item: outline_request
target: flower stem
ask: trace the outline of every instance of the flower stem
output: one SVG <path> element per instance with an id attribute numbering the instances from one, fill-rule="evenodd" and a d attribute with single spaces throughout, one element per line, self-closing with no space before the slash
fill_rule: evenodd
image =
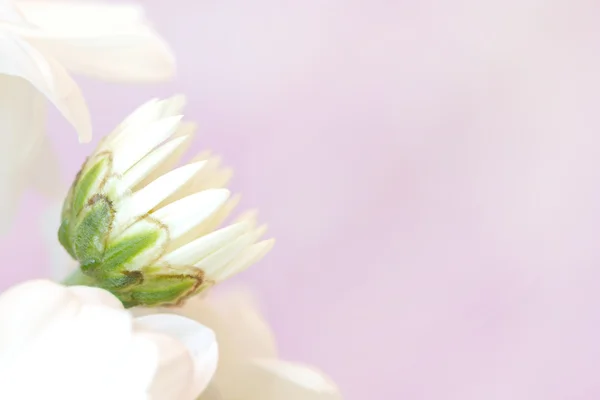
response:
<path id="1" fill-rule="evenodd" d="M 79 267 L 63 280 L 63 284 L 67 286 L 77 286 L 75 285 L 84 286 L 90 286 L 95 287 L 97 286 L 96 281 L 92 278 L 82 273 Z"/>

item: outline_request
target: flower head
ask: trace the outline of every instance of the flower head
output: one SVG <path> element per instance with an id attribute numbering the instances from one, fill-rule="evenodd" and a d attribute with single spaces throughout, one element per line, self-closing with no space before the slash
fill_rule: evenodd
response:
<path id="1" fill-rule="evenodd" d="M 86 161 L 72 186 L 64 203 L 59 238 L 62 245 L 80 265 L 80 275 L 74 282 L 102 287 L 111 291 L 127 306 L 143 305 L 150 306 L 178 304 L 207 287 L 244 269 L 264 256 L 272 246 L 273 240 L 258 241 L 265 231 L 265 226 L 256 227 L 254 213 L 246 214 L 233 224 L 217 229 L 236 204 L 237 199 L 230 199 L 230 192 L 224 187 L 232 172 L 218 168 L 218 160 L 203 153 L 190 163 L 171 170 L 192 137 L 194 126 L 181 121 L 182 97 L 174 97 L 163 101 L 152 100 L 139 108 L 99 144 L 98 148 Z"/>
<path id="2" fill-rule="evenodd" d="M 142 400 L 193 400 L 203 391 L 216 369 L 218 354 L 214 332 L 191 319 L 162 313 L 134 319 L 113 295 L 101 289 L 80 286 L 66 287 L 47 281 L 31 281 L 11 288 L 0 296 L 0 398 L 13 400 L 45 398 L 69 400 L 89 399 Z"/>

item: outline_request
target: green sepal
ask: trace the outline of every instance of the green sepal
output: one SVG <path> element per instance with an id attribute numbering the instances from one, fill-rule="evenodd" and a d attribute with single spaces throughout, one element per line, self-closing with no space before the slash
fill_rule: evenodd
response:
<path id="1" fill-rule="evenodd" d="M 143 275 L 138 271 L 123 271 L 108 273 L 102 270 L 97 274 L 99 275 L 96 279 L 98 282 L 98 286 L 110 291 L 118 297 L 117 293 L 127 290 L 132 286 L 140 284 L 144 281 Z"/>
<path id="2" fill-rule="evenodd" d="M 102 182 L 108 175 L 110 165 L 110 158 L 108 155 L 97 160 L 89 169 L 83 171 L 77 180 L 75 181 L 71 198 L 69 199 L 71 204 L 70 210 L 71 216 L 77 216 L 84 207 L 87 202 L 93 195 L 94 188 L 101 186 Z"/>
<path id="3" fill-rule="evenodd" d="M 83 271 L 83 268 L 78 268 L 65 279 L 61 282 L 65 285 L 70 286 L 78 285 L 102 288 L 111 292 L 116 295 L 116 293 L 124 291 L 130 286 L 141 283 L 144 280 L 142 274 L 136 271 L 132 272 L 125 271 L 121 272 L 114 272 L 111 274 L 107 274 L 103 271 L 99 269 L 87 271 Z"/>
<path id="4" fill-rule="evenodd" d="M 180 268 L 147 267 L 140 271 L 143 277 L 143 281 L 130 287 L 123 291 L 119 291 L 113 292 L 127 308 L 137 306 L 154 307 L 158 306 L 177 305 L 181 304 L 190 297 L 198 292 L 198 289 L 204 282 L 202 271 L 196 268 L 191 267 L 178 269 Z"/>
<path id="5" fill-rule="evenodd" d="M 71 228 L 70 243 L 75 258 L 80 262 L 82 266 L 88 266 L 100 263 L 102 260 L 106 245 L 107 238 L 111 228 L 114 217 L 114 212 L 110 200 L 104 197 L 98 195 L 90 200 L 90 202 L 82 212 L 79 218 L 77 218 L 77 225 Z"/>
<path id="6" fill-rule="evenodd" d="M 156 244 L 160 235 L 160 230 L 150 231 L 151 230 L 130 235 L 121 238 L 115 243 L 111 242 L 104 255 L 102 262 L 102 269 L 108 272 L 120 269 L 131 263 L 138 255 L 151 248 Z"/>
<path id="7" fill-rule="evenodd" d="M 139 271 L 115 271 L 108 273 L 101 269 L 86 272 L 79 268 L 62 283 L 69 285 L 84 285 L 102 288 L 109 291 L 119 299 L 126 308 L 139 306 L 152 307 L 180 305 L 191 297 L 213 285 L 210 281 L 205 281 L 202 270 L 193 267 L 146 267 Z"/>
<path id="8" fill-rule="evenodd" d="M 89 160 L 85 163 L 68 192 L 61 213 L 61 224 L 58 234 L 59 241 L 71 256 L 84 264 L 98 259 L 98 251 L 94 251 L 93 247 L 98 247 L 98 241 L 84 245 L 85 237 L 96 238 L 106 232 L 106 206 L 111 207 L 109 200 L 105 198 L 100 200 L 99 190 L 110 173 L 111 155 L 106 153 Z M 91 231 L 94 225 L 104 229 L 93 236 Z M 98 205 L 101 201 L 107 203 Z"/>
<path id="9" fill-rule="evenodd" d="M 72 258 L 76 258 L 75 254 L 72 247 L 69 234 L 69 219 L 63 219 L 58 231 L 58 237 L 59 241 Z"/>
<path id="10" fill-rule="evenodd" d="M 163 276 L 146 281 L 141 285 L 133 287 L 130 291 L 122 296 L 118 293 L 116 293 L 126 308 L 137 306 L 151 307 L 156 306 L 175 305 L 189 296 L 187 294 L 191 292 L 197 284 L 196 279 L 188 277 L 176 277 Z"/>

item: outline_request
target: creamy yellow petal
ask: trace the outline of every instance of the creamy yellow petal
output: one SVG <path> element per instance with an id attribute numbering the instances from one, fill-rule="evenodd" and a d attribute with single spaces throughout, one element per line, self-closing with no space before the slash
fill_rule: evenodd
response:
<path id="1" fill-rule="evenodd" d="M 193 194 L 166 206 L 152 213 L 152 216 L 168 226 L 171 238 L 175 239 L 186 233 L 195 226 L 201 223 L 221 207 L 227 200 L 230 194 L 227 189 L 210 189 L 197 193 Z"/>

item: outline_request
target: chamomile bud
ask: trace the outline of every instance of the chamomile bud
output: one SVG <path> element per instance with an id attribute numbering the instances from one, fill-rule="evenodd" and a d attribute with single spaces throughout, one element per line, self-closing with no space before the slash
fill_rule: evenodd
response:
<path id="1" fill-rule="evenodd" d="M 182 121 L 181 111 L 184 101 L 182 97 L 174 97 L 163 101 L 153 100 L 141 106 L 99 144 L 97 149 L 85 162 L 72 185 L 64 203 L 58 237 L 62 245 L 79 264 L 79 270 L 69 279 L 69 283 L 96 286 L 109 290 L 128 307 L 177 305 L 206 288 L 239 272 L 261 259 L 272 248 L 273 240 L 260 240 L 267 228 L 257 225 L 254 213 L 245 214 L 229 226 L 219 227 L 238 202 L 225 187 L 231 176 L 231 171 L 220 166 L 218 158 L 206 153 L 201 154 L 186 165 L 176 166 L 193 138 L 194 125 Z"/>

